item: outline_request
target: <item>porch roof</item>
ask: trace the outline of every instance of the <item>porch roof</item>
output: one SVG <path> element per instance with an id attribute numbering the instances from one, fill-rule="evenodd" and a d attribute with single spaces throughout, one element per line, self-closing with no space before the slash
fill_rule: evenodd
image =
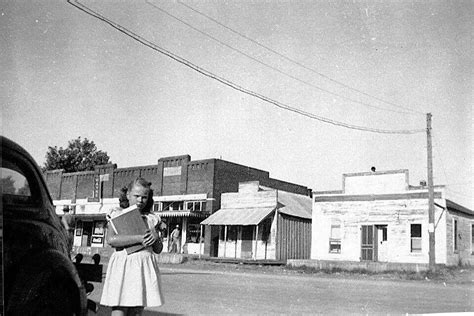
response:
<path id="1" fill-rule="evenodd" d="M 238 225 L 240 226 L 257 225 L 274 211 L 276 207 L 267 207 L 265 208 L 237 208 L 221 209 L 216 212 L 208 217 L 208 218 L 201 222 L 201 225 Z"/>

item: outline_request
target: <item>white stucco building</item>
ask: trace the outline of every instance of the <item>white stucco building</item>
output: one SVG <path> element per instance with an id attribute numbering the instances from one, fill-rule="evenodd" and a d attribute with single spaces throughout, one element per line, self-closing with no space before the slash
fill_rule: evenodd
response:
<path id="1" fill-rule="evenodd" d="M 343 174 L 343 187 L 341 191 L 314 192 L 313 199 L 311 259 L 338 261 L 371 261 L 401 263 L 429 263 L 428 204 L 428 191 L 426 186 L 410 186 L 408 180 L 408 170 L 389 171 Z M 450 265 L 474 263 L 473 246 L 474 212 L 446 198 L 444 186 L 435 186 L 435 249 L 436 263 Z"/>

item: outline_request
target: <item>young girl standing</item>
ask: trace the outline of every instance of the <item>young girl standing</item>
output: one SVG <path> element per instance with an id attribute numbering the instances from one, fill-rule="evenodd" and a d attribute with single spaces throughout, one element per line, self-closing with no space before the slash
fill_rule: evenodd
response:
<path id="1" fill-rule="evenodd" d="M 109 261 L 100 304 L 112 307 L 112 315 L 116 316 L 133 315 L 141 315 L 144 307 L 159 306 L 164 303 L 163 293 L 161 287 L 161 279 L 157 260 L 151 247 L 158 237 L 157 226 L 161 221 L 160 217 L 151 211 L 153 205 L 151 183 L 142 178 L 138 178 L 128 186 L 127 196 L 130 205 L 136 205 L 142 214 L 146 217 L 150 230 L 144 235 L 116 235 L 112 229 L 107 229 L 107 242 L 116 250 L 112 255 Z M 134 253 L 128 254 L 124 248 L 136 244 L 143 244 L 146 248 Z M 114 216 L 123 209 L 113 209 Z"/>

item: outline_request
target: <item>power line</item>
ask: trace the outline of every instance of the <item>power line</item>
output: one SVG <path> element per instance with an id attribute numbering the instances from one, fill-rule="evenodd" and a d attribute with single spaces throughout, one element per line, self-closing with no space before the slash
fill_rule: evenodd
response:
<path id="1" fill-rule="evenodd" d="M 379 101 L 389 105 L 410 111 L 411 113 L 407 112 L 395 111 L 394 112 L 409 114 L 421 114 L 426 115 L 422 112 L 418 111 L 405 107 L 396 104 L 385 100 L 367 93 L 358 89 L 352 87 L 346 84 L 336 80 L 316 70 L 275 50 L 257 41 L 242 33 L 237 31 L 217 20 L 201 12 L 187 4 L 183 3 L 181 0 L 176 1 L 181 5 L 186 7 L 196 13 L 208 19 L 235 34 L 275 54 L 290 62 L 295 64 L 320 76 L 328 80 L 346 88 L 372 98 Z M 364 105 L 369 105 L 364 103 L 351 100 Z M 381 108 L 388 111 L 394 111 L 389 109 Z"/>
<path id="2" fill-rule="evenodd" d="M 236 90 L 252 96 L 283 109 L 326 123 L 351 129 L 377 133 L 394 134 L 412 134 L 425 132 L 425 129 L 409 130 L 389 130 L 372 128 L 345 123 L 316 115 L 290 106 L 240 86 L 224 78 L 218 76 L 165 49 L 160 47 L 117 23 L 105 17 L 76 0 L 67 0 L 67 2 L 82 11 L 102 21 L 138 42 L 154 50 L 159 52 L 184 65 L 206 76 L 222 83 Z"/>
<path id="3" fill-rule="evenodd" d="M 211 35 L 195 27 L 179 18 L 165 10 L 153 4 L 146 0 L 145 2 L 149 5 L 160 11 L 170 17 L 184 24 L 190 28 L 194 30 L 228 48 L 256 62 L 281 74 L 292 79 L 307 85 L 318 90 L 328 93 L 335 96 L 352 102 L 361 104 L 369 107 L 396 113 L 408 114 L 413 115 L 413 113 L 402 111 L 393 110 L 376 106 L 353 99 L 331 91 L 320 87 L 309 82 L 301 79 L 285 72 L 262 61 L 226 43 L 225 43 Z"/>

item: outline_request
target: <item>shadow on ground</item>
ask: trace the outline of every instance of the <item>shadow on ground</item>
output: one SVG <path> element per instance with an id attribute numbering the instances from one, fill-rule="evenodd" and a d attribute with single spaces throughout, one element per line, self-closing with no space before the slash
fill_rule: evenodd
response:
<path id="1" fill-rule="evenodd" d="M 109 316 L 111 313 L 111 308 L 106 306 L 99 305 L 99 309 L 97 313 L 95 313 L 91 311 L 88 312 L 88 316 Z M 171 316 L 184 315 L 182 314 L 176 314 L 170 313 L 160 312 L 145 310 L 144 311 L 142 315 L 145 316 L 159 316 L 157 315 L 165 316 L 167 315 Z"/>

